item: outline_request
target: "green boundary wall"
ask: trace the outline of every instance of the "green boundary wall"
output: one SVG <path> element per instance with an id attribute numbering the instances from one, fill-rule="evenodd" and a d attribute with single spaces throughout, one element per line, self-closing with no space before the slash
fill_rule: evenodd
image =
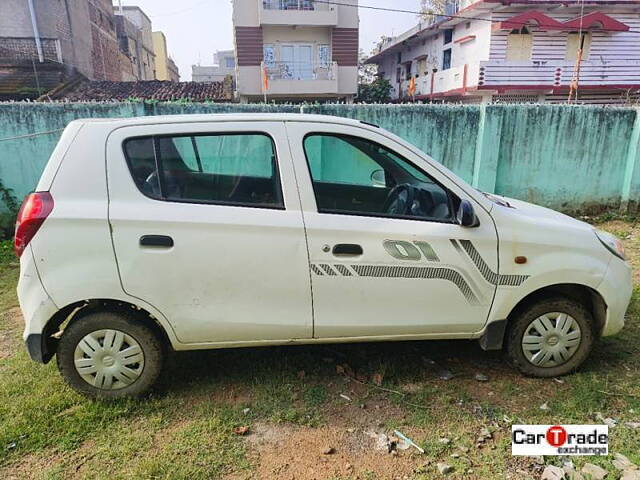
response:
<path id="1" fill-rule="evenodd" d="M 0 180 L 5 188 L 11 188 L 18 199 L 33 190 L 52 150 L 68 122 L 80 118 L 125 117 L 178 114 L 253 112 L 280 112 L 322 114 L 353 118 L 376 124 L 404 138 L 481 190 L 521 199 L 567 212 L 586 212 L 611 208 L 635 208 L 640 198 L 640 109 L 626 108 L 556 105 L 302 105 L 160 103 L 127 103 L 0 103 Z"/>

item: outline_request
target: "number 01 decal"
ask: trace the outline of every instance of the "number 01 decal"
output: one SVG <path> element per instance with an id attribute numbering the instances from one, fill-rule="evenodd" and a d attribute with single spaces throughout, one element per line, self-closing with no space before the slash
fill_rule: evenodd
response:
<path id="1" fill-rule="evenodd" d="M 407 241 L 397 240 L 385 240 L 383 243 L 385 250 L 393 257 L 400 260 L 415 261 L 420 260 L 423 256 L 426 260 L 435 262 L 439 261 L 439 258 L 429 243 L 422 241 L 416 241 L 412 243 Z"/>

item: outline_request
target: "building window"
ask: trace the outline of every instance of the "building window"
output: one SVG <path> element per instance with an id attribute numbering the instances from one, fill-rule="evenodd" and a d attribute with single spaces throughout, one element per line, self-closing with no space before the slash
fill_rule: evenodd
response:
<path id="1" fill-rule="evenodd" d="M 318 62 L 319 66 L 324 68 L 328 68 L 331 60 L 330 49 L 329 45 L 318 45 Z"/>
<path id="2" fill-rule="evenodd" d="M 402 78 L 401 74 L 402 70 L 400 66 L 396 68 L 396 82 L 399 83 L 400 83 Z"/>
<path id="3" fill-rule="evenodd" d="M 412 75 L 412 62 L 407 62 L 404 64 L 405 72 L 405 80 L 410 80 Z"/>
<path id="4" fill-rule="evenodd" d="M 444 50 L 443 53 L 442 70 L 446 70 L 451 68 L 452 52 L 453 51 L 449 48 Z"/>
<path id="5" fill-rule="evenodd" d="M 515 29 L 510 32 L 507 39 L 506 61 L 526 61 L 531 59 L 532 47 L 532 35 L 526 27 L 522 27 L 521 29 Z"/>
<path id="6" fill-rule="evenodd" d="M 453 29 L 447 29 L 445 30 L 444 31 L 444 43 L 445 45 L 452 42 L 453 36 Z"/>
<path id="7" fill-rule="evenodd" d="M 402 63 L 402 54 L 403 53 L 399 52 L 397 54 L 397 63 Z"/>
<path id="8" fill-rule="evenodd" d="M 428 57 L 424 57 L 417 60 L 417 76 L 426 75 L 427 75 L 427 66 L 426 62 Z"/>
<path id="9" fill-rule="evenodd" d="M 226 68 L 235 68 L 235 58 L 233 57 L 225 57 L 225 62 Z"/>
<path id="10" fill-rule="evenodd" d="M 591 32 L 584 32 L 580 34 L 579 32 L 570 32 L 567 37 L 567 47 L 565 57 L 566 61 L 576 61 L 578 56 L 578 50 L 582 48 L 582 59 L 586 60 L 589 55 L 591 43 Z"/>
<path id="11" fill-rule="evenodd" d="M 276 60 L 275 55 L 275 49 L 274 45 L 264 45 L 263 50 L 263 58 L 265 65 L 275 65 Z"/>

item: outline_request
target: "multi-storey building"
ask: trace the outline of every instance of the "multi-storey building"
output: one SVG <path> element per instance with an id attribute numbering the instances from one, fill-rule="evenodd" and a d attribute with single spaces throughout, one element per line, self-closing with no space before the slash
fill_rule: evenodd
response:
<path id="1" fill-rule="evenodd" d="M 229 75 L 235 78 L 236 63 L 234 50 L 226 50 L 222 51 L 218 51 L 214 54 L 213 65 L 204 65 L 206 66 L 196 65 L 192 65 L 192 80 L 195 82 L 214 82 L 223 81 Z"/>
<path id="2" fill-rule="evenodd" d="M 168 80 L 174 82 L 179 82 L 180 80 L 180 76 L 179 69 L 177 65 L 174 60 L 170 57 L 168 57 L 167 60 L 167 72 Z"/>
<path id="3" fill-rule="evenodd" d="M 10 90 L 47 90 L 78 72 L 91 80 L 120 80 L 120 68 L 118 58 L 118 49 L 111 0 L 69 0 L 65 1 L 25 0 L 1 0 L 0 5 L 0 94 L 10 95 Z"/>
<path id="4" fill-rule="evenodd" d="M 142 9 L 136 6 L 123 6 L 115 9 L 120 49 L 129 57 L 133 66 L 133 80 L 152 80 L 156 79 L 156 70 L 154 46 L 151 21 Z"/>
<path id="5" fill-rule="evenodd" d="M 233 0 L 233 19 L 235 39 L 237 81 L 237 93 L 241 102 L 260 100 L 266 95 L 269 99 L 298 101 L 307 100 L 343 99 L 351 102 L 357 91 L 358 35 L 359 27 L 357 0 L 344 0 L 335 4 L 310 0 Z"/>
<path id="6" fill-rule="evenodd" d="M 570 87 L 577 84 L 578 100 L 589 103 L 612 103 L 623 102 L 640 91 L 640 1 L 594 0 L 577 1 L 573 0 L 462 0 L 461 9 L 452 14 L 456 17 L 440 17 L 437 21 L 419 25 L 399 36 L 385 40 L 367 62 L 377 64 L 379 74 L 390 81 L 393 87 L 392 95 L 395 100 L 441 100 L 471 102 L 492 101 L 529 102 L 558 102 L 567 100 Z M 583 53 L 578 63 L 579 49 Z M 416 91 L 409 92 L 413 84 Z"/>
<path id="7" fill-rule="evenodd" d="M 163 32 L 159 31 L 155 31 L 153 34 L 153 41 L 155 57 L 155 61 L 156 79 L 166 81 L 178 82 L 180 77 L 179 74 L 178 69 L 173 60 L 169 57 L 166 38 Z"/>
<path id="8" fill-rule="evenodd" d="M 138 81 L 144 70 L 141 67 L 139 53 L 141 49 L 140 45 L 142 42 L 142 34 L 140 29 L 123 14 L 116 10 L 115 21 L 116 30 L 118 41 L 122 81 Z"/>

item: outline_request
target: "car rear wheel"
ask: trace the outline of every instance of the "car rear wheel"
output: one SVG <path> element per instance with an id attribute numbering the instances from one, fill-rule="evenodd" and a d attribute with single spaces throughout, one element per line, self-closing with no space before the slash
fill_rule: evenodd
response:
<path id="1" fill-rule="evenodd" d="M 506 341 L 506 352 L 512 364 L 524 374 L 540 377 L 552 377 L 564 375 L 576 370 L 590 354 L 595 340 L 594 322 L 591 313 L 580 303 L 564 297 L 552 297 L 532 303 L 515 314 L 510 321 Z"/>
<path id="2" fill-rule="evenodd" d="M 72 322 L 64 331 L 57 350 L 57 359 L 58 367 L 65 381 L 75 390 L 84 395 L 96 398 L 119 398 L 141 395 L 150 389 L 157 379 L 162 369 L 163 357 L 162 345 L 155 332 L 128 313 L 98 312 L 89 314 Z"/>

